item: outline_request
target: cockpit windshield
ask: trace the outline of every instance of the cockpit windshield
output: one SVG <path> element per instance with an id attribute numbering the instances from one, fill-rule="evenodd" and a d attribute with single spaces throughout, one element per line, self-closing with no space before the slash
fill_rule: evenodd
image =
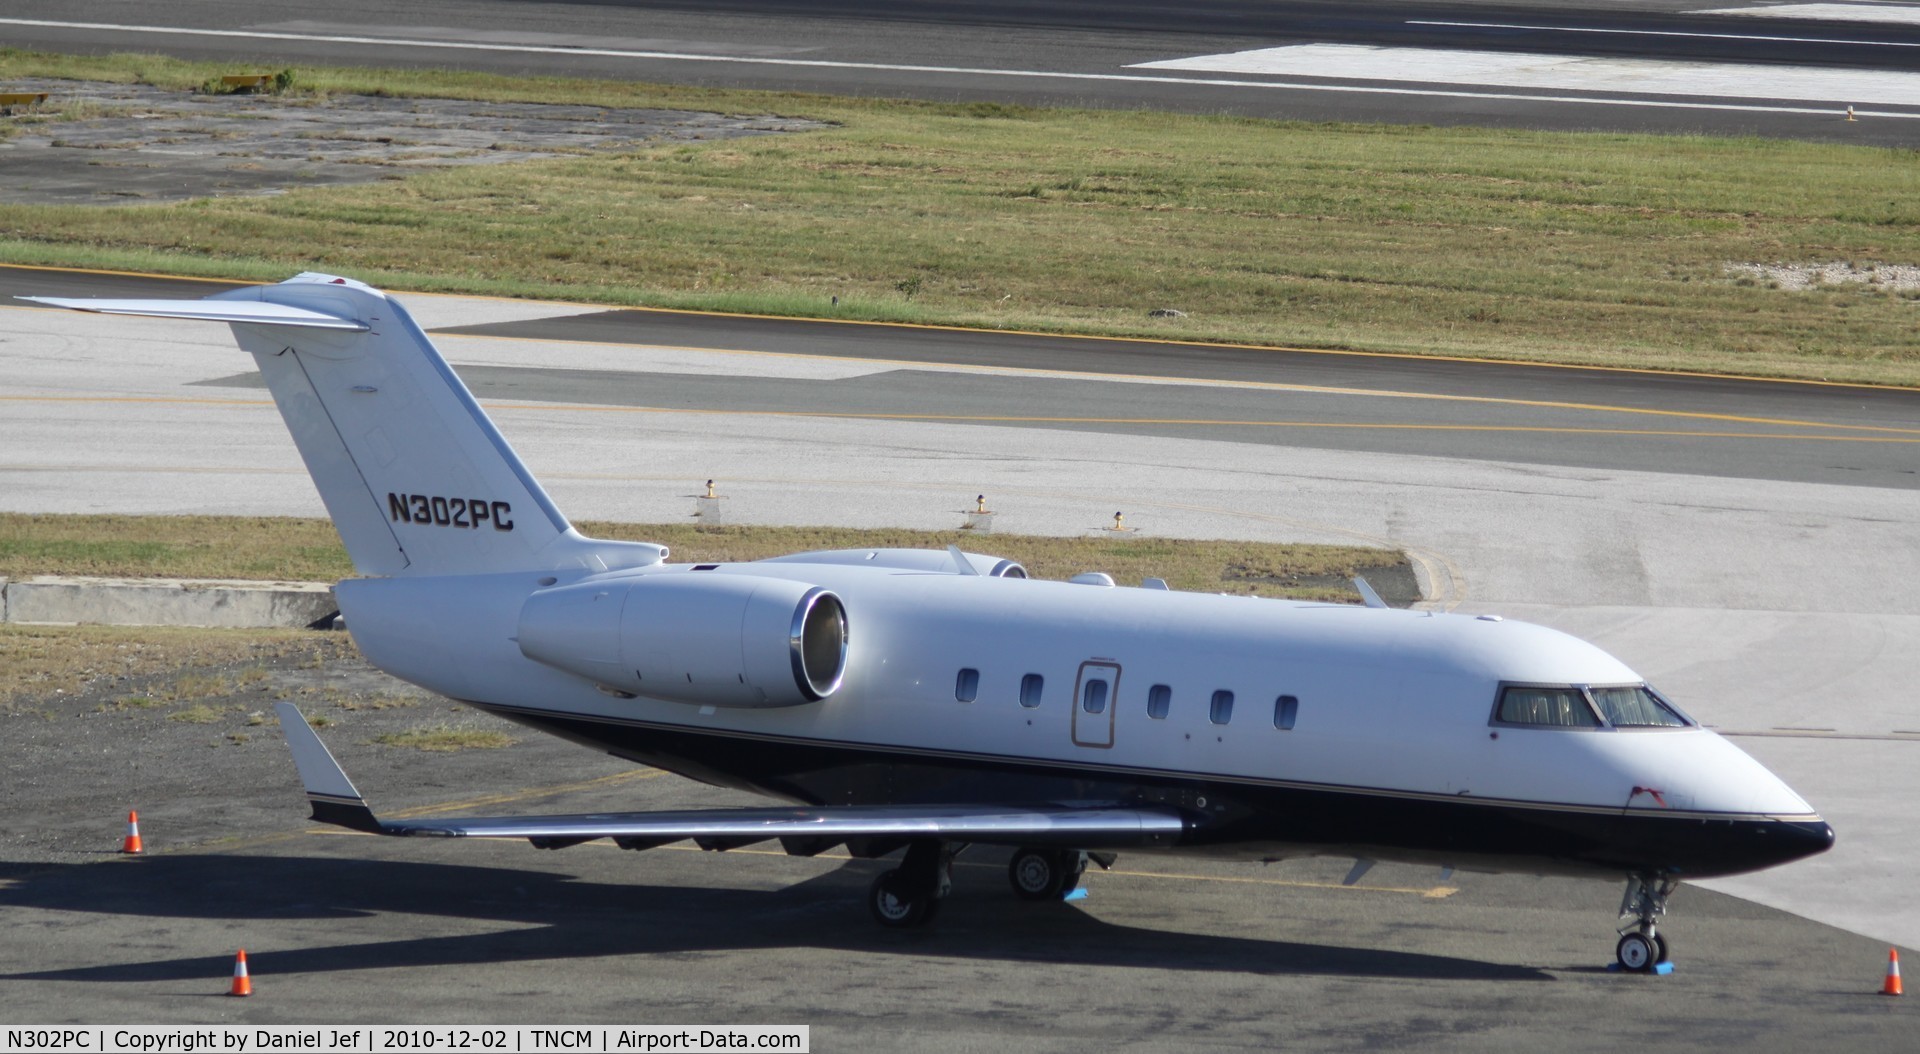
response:
<path id="1" fill-rule="evenodd" d="M 1598 727 L 1601 723 L 1578 687 L 1515 687 L 1504 690 L 1497 718 L 1501 723 L 1564 727 Z"/>
<path id="2" fill-rule="evenodd" d="M 1510 685 L 1503 688 L 1494 715 L 1495 724 L 1553 728 L 1630 728 L 1689 727 L 1691 722 L 1644 685 L 1609 686 L 1563 685 Z"/>
<path id="3" fill-rule="evenodd" d="M 1689 723 L 1644 686 L 1594 687 L 1589 689 L 1593 700 L 1608 723 L 1616 727 L 1685 727 Z"/>

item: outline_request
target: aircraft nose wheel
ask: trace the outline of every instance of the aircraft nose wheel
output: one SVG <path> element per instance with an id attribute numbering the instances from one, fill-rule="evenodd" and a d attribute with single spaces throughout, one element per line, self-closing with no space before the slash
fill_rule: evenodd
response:
<path id="1" fill-rule="evenodd" d="M 1008 874 L 1011 887 L 1019 898 L 1032 901 L 1060 900 L 1077 886 L 1086 869 L 1087 859 L 1085 852 L 1021 848 L 1011 857 Z"/>
<path id="2" fill-rule="evenodd" d="M 1616 948 L 1616 958 L 1622 969 L 1637 972 L 1647 972 L 1660 960 L 1660 949 L 1655 940 L 1637 932 L 1632 932 L 1621 937 Z"/>
<path id="3" fill-rule="evenodd" d="M 1616 946 L 1616 961 L 1621 969 L 1634 972 L 1656 972 L 1656 967 L 1670 961 L 1667 939 L 1657 933 L 1655 919 L 1665 914 L 1667 900 L 1679 884 L 1673 879 L 1636 875 L 1630 877 L 1620 912 L 1621 916 L 1636 919 L 1622 934 Z"/>

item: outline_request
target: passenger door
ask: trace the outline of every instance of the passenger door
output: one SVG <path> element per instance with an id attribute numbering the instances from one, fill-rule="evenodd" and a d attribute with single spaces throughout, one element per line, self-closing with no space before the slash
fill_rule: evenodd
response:
<path id="1" fill-rule="evenodd" d="M 1111 748 L 1114 742 L 1115 713 L 1121 666 L 1109 660 L 1094 659 L 1080 664 L 1072 701 L 1072 739 L 1077 746 L 1097 748 Z"/>

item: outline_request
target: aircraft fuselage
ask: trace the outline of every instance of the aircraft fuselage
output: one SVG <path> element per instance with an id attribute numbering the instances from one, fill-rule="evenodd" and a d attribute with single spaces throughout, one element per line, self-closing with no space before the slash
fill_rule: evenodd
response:
<path id="1" fill-rule="evenodd" d="M 1624 872 L 1706 877 L 1758 869 L 1826 849 L 1832 832 L 1794 792 L 1719 735 L 1702 728 L 1527 727 L 1497 720 L 1496 705 L 1505 687 L 1641 685 L 1642 678 L 1600 648 L 1530 623 L 1456 615 L 971 575 L 890 566 L 797 558 L 724 565 L 661 564 L 597 575 L 524 574 L 345 581 L 339 592 L 350 630 L 376 665 L 424 687 L 582 743 L 705 781 L 817 805 L 1103 802 L 1174 806 L 1198 821 L 1176 849 L 1246 858 L 1333 854 L 1489 869 L 1614 876 Z M 642 642 L 620 641 L 622 609 L 706 594 L 702 581 L 744 586 L 750 579 L 830 590 L 846 611 L 845 669 L 832 695 L 778 706 L 758 700 L 746 674 L 729 673 L 741 641 L 718 633 L 672 667 L 670 689 L 689 702 L 658 698 L 662 673 L 622 670 Z M 550 648 L 570 649 L 562 670 L 524 654 L 536 595 L 582 597 Z"/>

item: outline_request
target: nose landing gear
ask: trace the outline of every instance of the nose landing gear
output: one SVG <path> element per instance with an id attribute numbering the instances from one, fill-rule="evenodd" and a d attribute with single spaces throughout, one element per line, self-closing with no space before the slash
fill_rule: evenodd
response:
<path id="1" fill-rule="evenodd" d="M 1633 917 L 1633 921 L 1620 928 L 1621 936 L 1616 946 L 1616 960 L 1621 969 L 1634 972 L 1655 972 L 1658 966 L 1669 961 L 1668 945 L 1664 937 L 1657 933 L 1656 919 L 1665 914 L 1667 900 L 1680 883 L 1671 877 L 1640 874 L 1630 876 L 1619 912 L 1621 918 Z"/>

